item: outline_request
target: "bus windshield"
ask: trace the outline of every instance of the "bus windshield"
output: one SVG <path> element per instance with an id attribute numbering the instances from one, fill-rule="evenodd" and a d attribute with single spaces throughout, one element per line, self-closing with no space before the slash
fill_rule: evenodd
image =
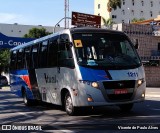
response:
<path id="1" fill-rule="evenodd" d="M 100 67 L 112 69 L 129 69 L 139 67 L 141 64 L 141 62 L 137 53 L 130 41 L 126 36 L 122 34 L 100 33 L 74 33 L 76 34 L 72 34 L 72 36 L 74 44 L 76 54 L 79 65 L 89 67 Z"/>

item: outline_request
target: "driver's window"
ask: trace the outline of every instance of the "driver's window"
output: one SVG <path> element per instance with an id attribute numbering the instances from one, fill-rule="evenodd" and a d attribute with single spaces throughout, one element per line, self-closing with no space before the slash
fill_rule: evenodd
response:
<path id="1" fill-rule="evenodd" d="M 71 48 L 68 34 L 63 34 L 60 36 L 59 43 L 59 49 L 58 56 L 59 64 L 58 62 L 59 66 L 63 66 L 63 67 L 67 66 L 72 67 L 73 65 L 73 59 L 72 52 Z"/>
<path id="2" fill-rule="evenodd" d="M 122 53 L 123 53 L 130 56 L 134 56 L 135 55 L 133 49 L 129 43 L 128 41 L 123 41 L 125 42 L 121 42 Z"/>

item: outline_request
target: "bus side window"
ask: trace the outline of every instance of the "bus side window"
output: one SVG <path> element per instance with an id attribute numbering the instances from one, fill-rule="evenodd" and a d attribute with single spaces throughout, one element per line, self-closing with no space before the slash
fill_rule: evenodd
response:
<path id="1" fill-rule="evenodd" d="M 38 46 L 40 45 L 37 44 L 32 46 L 31 59 L 31 68 L 37 68 L 38 66 Z"/>
<path id="2" fill-rule="evenodd" d="M 47 67 L 47 55 L 48 49 L 47 51 L 48 44 L 48 40 L 44 41 L 40 44 L 41 46 L 40 47 L 39 56 L 40 54 L 39 63 L 39 67 L 42 68 Z"/>
<path id="3" fill-rule="evenodd" d="M 30 64 L 31 60 L 30 61 L 31 51 L 31 47 L 27 47 L 26 49 L 25 47 L 25 54 L 24 52 L 25 56 L 24 54 L 25 58 L 25 68 L 29 69 L 30 68 Z"/>
<path id="4" fill-rule="evenodd" d="M 12 51 L 11 56 L 10 66 L 10 70 L 16 70 L 17 58 L 17 51 Z"/>
<path id="5" fill-rule="evenodd" d="M 74 62 L 72 53 L 70 44 L 69 37 L 67 34 L 62 34 L 60 37 L 59 46 L 58 61 L 59 66 L 66 67 L 74 67 Z"/>
<path id="6" fill-rule="evenodd" d="M 24 67 L 24 53 L 23 49 L 19 49 L 17 57 L 17 69 L 23 69 Z"/>
<path id="7" fill-rule="evenodd" d="M 48 59 L 47 57 L 48 61 L 48 67 L 57 67 L 57 62 L 58 50 L 58 46 L 57 41 L 58 37 L 54 37 L 49 40 L 48 51 Z"/>

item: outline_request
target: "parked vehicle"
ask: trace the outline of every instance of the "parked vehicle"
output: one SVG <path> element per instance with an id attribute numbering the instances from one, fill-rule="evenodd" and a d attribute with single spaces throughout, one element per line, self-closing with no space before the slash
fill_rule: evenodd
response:
<path id="1" fill-rule="evenodd" d="M 2 76 L 1 74 L 0 79 L 0 87 L 8 85 L 8 81 L 6 77 L 7 76 Z"/>

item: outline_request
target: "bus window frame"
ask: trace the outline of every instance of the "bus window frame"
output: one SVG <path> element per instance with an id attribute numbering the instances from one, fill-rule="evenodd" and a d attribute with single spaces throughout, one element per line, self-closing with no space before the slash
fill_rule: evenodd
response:
<path id="1" fill-rule="evenodd" d="M 11 61 L 10 62 L 11 65 L 10 65 L 10 70 L 16 70 L 17 69 L 17 50 L 15 50 L 11 52 Z M 14 54 L 14 52 L 16 53 Z M 14 54 L 14 55 L 13 54 Z M 15 56 L 14 56 L 15 55 Z"/>
<path id="2" fill-rule="evenodd" d="M 37 43 L 31 46 L 30 60 L 31 60 L 30 64 L 31 62 L 30 67 L 32 69 L 38 68 L 39 60 L 39 43 Z M 36 53 L 35 51 L 36 55 L 32 53 L 34 53 L 33 49 L 34 50 L 35 47 L 36 49 Z M 35 56 L 36 56 L 36 57 L 35 58 Z"/>
<path id="3" fill-rule="evenodd" d="M 17 67 L 16 65 L 17 69 L 24 69 L 25 68 L 24 63 L 24 59 L 25 61 L 24 56 L 24 49 L 22 48 L 20 49 L 18 49 L 17 52 L 17 63 L 16 61 Z M 21 55 L 18 54 L 22 53 L 21 54 Z M 20 51 L 21 51 L 21 52 L 20 53 Z"/>
<path id="4" fill-rule="evenodd" d="M 39 43 L 39 56 L 38 67 L 40 68 L 44 68 L 48 67 L 48 57 L 49 59 L 48 54 L 48 52 L 49 48 L 48 50 L 49 44 L 49 40 L 47 40 L 49 39 L 45 40 Z M 42 55 L 43 51 L 42 50 L 42 46 L 46 46 L 45 49 L 46 47 L 45 51 L 46 49 L 45 57 Z M 47 44 L 45 45 L 42 44 L 44 43 L 47 42 Z M 44 63 L 44 61 L 45 61 L 45 62 Z M 43 63 L 42 64 L 42 62 L 43 62 Z"/>

